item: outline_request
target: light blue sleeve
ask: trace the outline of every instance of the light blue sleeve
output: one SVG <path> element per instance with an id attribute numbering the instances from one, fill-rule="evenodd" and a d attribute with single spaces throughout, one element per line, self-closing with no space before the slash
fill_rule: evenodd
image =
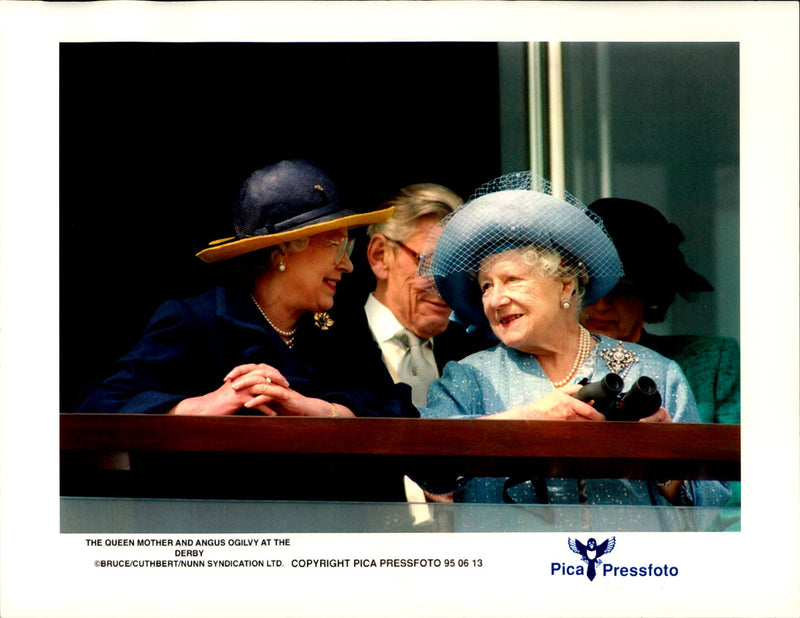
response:
<path id="1" fill-rule="evenodd" d="M 665 379 L 666 385 L 666 390 L 663 394 L 663 405 L 671 415 L 674 422 L 685 423 L 701 423 L 695 399 L 690 386 L 679 365 L 673 361 L 667 361 L 667 366 Z"/>
<path id="2" fill-rule="evenodd" d="M 445 367 L 442 377 L 433 382 L 429 389 L 426 407 L 420 409 L 420 413 L 423 418 L 464 418 L 484 415 L 485 412 L 480 380 L 475 369 L 471 366 L 462 362 L 450 361 Z"/>

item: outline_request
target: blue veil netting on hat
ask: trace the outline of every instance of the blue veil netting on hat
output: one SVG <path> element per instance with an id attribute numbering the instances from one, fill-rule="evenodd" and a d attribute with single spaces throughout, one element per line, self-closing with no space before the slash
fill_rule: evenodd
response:
<path id="1" fill-rule="evenodd" d="M 613 243 L 599 218 L 579 200 L 567 192 L 561 197 L 554 196 L 551 183 L 530 172 L 514 172 L 495 179 L 477 188 L 465 204 L 440 222 L 430 235 L 418 273 L 432 283 L 459 318 L 469 324 L 481 324 L 485 322 L 475 275 L 485 257 L 511 249 L 531 245 L 555 251 L 565 259 L 583 262 L 589 279 L 584 295 L 584 304 L 591 304 L 611 290 L 622 274 L 622 265 Z"/>

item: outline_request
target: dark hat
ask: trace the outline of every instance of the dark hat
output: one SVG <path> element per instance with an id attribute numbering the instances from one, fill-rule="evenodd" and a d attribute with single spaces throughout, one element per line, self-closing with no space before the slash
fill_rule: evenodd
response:
<path id="1" fill-rule="evenodd" d="M 644 297 L 647 305 L 645 321 L 656 322 L 663 320 L 667 309 L 678 293 L 689 301 L 699 292 L 714 291 L 709 281 L 688 266 L 679 246 L 685 239 L 680 229 L 655 208 L 639 201 L 620 198 L 602 198 L 590 204 L 589 208 L 601 218 L 606 229 L 613 240 L 623 264 L 624 276 L 619 283 L 631 286 Z"/>
<path id="2" fill-rule="evenodd" d="M 210 242 L 209 247 L 196 254 L 199 258 L 207 262 L 217 262 L 257 250 L 339 228 L 348 228 L 383 222 L 391 216 L 393 208 L 362 213 L 345 208 L 340 204 L 336 187 L 329 175 L 307 160 L 286 160 L 255 171 L 242 185 L 238 199 L 233 209 L 233 221 L 235 236 Z"/>

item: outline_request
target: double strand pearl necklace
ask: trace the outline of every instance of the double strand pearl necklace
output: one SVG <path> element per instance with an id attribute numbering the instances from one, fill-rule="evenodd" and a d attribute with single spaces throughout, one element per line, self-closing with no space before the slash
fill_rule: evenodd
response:
<path id="1" fill-rule="evenodd" d="M 574 362 L 568 375 L 561 380 L 552 383 L 555 388 L 563 386 L 570 382 L 586 359 L 591 349 L 591 336 L 587 330 L 581 325 L 579 325 L 580 332 L 578 348 Z"/>
<path id="2" fill-rule="evenodd" d="M 273 330 L 279 334 L 285 341 L 288 347 L 292 349 L 297 326 L 289 331 L 282 330 L 275 326 L 268 317 L 253 294 L 251 294 L 251 298 L 261 314 Z"/>

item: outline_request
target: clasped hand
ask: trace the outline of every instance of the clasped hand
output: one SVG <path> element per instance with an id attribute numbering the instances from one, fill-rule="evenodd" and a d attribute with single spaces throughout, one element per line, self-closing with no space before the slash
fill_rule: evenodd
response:
<path id="1" fill-rule="evenodd" d="M 322 400 L 306 397 L 291 388 L 285 377 L 275 368 L 269 365 L 252 363 L 237 366 L 226 375 L 221 386 L 216 390 L 201 396 L 185 399 L 171 410 L 170 414 L 189 415 L 207 415 L 211 416 L 230 415 L 243 408 L 256 410 L 268 416 L 286 415 L 293 416 L 332 416 L 331 411 L 335 410 L 339 416 L 352 416 L 352 412 L 346 407 L 341 405 L 335 406 Z"/>
<path id="2" fill-rule="evenodd" d="M 221 390 L 230 390 L 239 408 L 255 409 L 269 416 L 276 416 L 282 412 L 282 403 L 291 403 L 291 400 L 301 396 L 290 388 L 289 381 L 273 366 L 262 364 L 248 364 L 237 366 L 225 376 Z"/>

